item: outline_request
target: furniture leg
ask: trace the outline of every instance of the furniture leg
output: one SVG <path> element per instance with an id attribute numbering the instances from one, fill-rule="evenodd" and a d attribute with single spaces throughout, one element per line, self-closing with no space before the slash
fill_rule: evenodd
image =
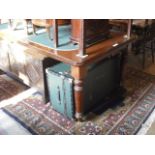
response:
<path id="1" fill-rule="evenodd" d="M 72 66 L 71 71 L 71 73 L 74 78 L 74 90 L 75 106 L 75 117 L 78 121 L 82 121 L 83 117 L 83 110 L 84 100 L 83 85 L 84 79 L 86 75 L 87 69 L 86 71 L 86 67 L 82 66 L 83 67 L 76 67 Z"/>

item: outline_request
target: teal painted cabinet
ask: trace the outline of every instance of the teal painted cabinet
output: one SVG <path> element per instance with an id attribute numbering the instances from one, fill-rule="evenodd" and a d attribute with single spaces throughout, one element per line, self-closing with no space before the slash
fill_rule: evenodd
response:
<path id="1" fill-rule="evenodd" d="M 84 80 L 84 98 L 83 113 L 87 113 L 94 108 L 95 108 L 101 104 L 105 104 L 103 102 L 104 98 L 114 92 L 120 85 L 120 64 L 121 56 L 117 55 L 112 57 L 93 64 L 88 67 L 88 72 L 86 77 Z M 74 117 L 75 106 L 74 99 L 74 89 L 73 91 L 74 79 L 71 77 L 70 72 L 70 66 L 66 64 L 62 63 L 61 63 L 49 68 L 46 70 L 47 74 L 47 79 L 49 91 L 50 101 L 52 105 L 53 108 L 57 111 L 70 118 Z"/>
<path id="2" fill-rule="evenodd" d="M 70 66 L 62 63 L 60 63 L 46 70 L 47 74 L 47 78 L 49 94 L 51 104 L 53 108 L 54 109 L 64 115 L 70 118 L 73 118 L 74 116 L 74 107 L 73 90 L 73 78 L 69 75 L 68 71 L 70 70 Z"/>

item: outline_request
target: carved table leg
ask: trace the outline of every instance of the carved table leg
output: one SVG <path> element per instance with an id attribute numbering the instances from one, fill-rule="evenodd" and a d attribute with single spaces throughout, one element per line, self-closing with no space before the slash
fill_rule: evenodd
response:
<path id="1" fill-rule="evenodd" d="M 76 110 L 75 117 L 77 120 L 81 120 L 82 118 L 83 106 L 82 108 L 83 104 L 83 81 L 81 80 L 75 80 L 74 84 L 74 88 L 75 100 L 75 105 L 76 109 L 75 112 Z"/>
<path id="2" fill-rule="evenodd" d="M 83 101 L 84 97 L 83 94 L 84 96 L 83 91 L 83 81 L 86 75 L 86 67 L 82 66 L 83 67 L 76 67 L 72 66 L 71 73 L 74 78 L 74 89 L 75 105 L 75 118 L 80 121 L 82 120 L 83 114 L 83 103 L 84 105 Z"/>

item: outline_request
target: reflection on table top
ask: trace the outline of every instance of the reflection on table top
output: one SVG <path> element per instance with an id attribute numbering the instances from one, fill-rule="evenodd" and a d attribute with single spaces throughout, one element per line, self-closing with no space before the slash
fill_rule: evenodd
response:
<path id="1" fill-rule="evenodd" d="M 80 66 L 85 65 L 89 63 L 93 63 L 94 61 L 98 61 L 101 59 L 102 59 L 108 55 L 120 50 L 121 49 L 128 45 L 134 38 L 132 38 L 132 37 L 128 39 L 124 37 L 125 35 L 126 34 L 112 32 L 111 34 L 111 38 L 108 39 L 104 41 L 102 41 L 92 46 L 87 48 L 86 51 L 87 56 L 84 58 L 79 57 L 77 56 L 78 52 L 79 52 L 77 48 L 73 50 L 68 49 L 64 51 L 63 51 L 60 49 L 53 49 L 49 47 L 45 46 L 41 45 L 43 44 L 38 44 L 33 41 L 34 42 L 30 41 L 30 40 L 26 34 L 21 30 L 11 31 L 4 28 L 5 29 L 0 30 L 0 38 L 3 39 L 7 40 L 10 42 L 16 42 L 27 47 L 27 52 L 34 53 L 34 55 L 39 54 L 39 53 L 47 57 L 50 57 L 57 60 L 76 66 Z"/>

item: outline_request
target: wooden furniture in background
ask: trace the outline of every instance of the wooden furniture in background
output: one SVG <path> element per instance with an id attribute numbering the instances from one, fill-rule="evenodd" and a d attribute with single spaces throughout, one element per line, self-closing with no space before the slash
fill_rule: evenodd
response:
<path id="1" fill-rule="evenodd" d="M 87 19 L 83 21 L 86 28 L 85 31 L 85 42 L 89 44 L 97 42 L 101 40 L 107 39 L 109 36 L 110 28 L 109 21 L 106 19 L 101 20 L 93 19 Z M 71 40 L 74 42 L 78 43 L 80 42 L 81 30 L 81 25 L 80 21 L 82 20 L 79 19 L 72 19 L 71 21 L 72 25 L 72 29 Z"/>
<path id="2" fill-rule="evenodd" d="M 155 50 L 154 36 L 155 35 L 154 31 L 155 27 L 154 20 L 152 19 L 138 19 L 130 20 L 130 30 L 128 25 L 127 27 L 128 23 L 129 25 L 129 20 L 121 20 L 113 19 L 115 20 L 110 20 L 110 24 L 113 26 L 119 27 L 121 32 L 128 31 L 128 36 L 132 34 L 135 34 L 137 37 L 134 44 L 132 46 L 132 50 L 129 50 L 133 52 L 133 50 L 135 54 L 141 54 L 142 52 L 142 66 L 143 70 L 145 68 L 146 56 L 146 51 L 147 53 L 150 48 L 151 52 L 152 61 L 154 64 L 154 54 Z M 150 42 L 150 47 L 149 45 Z M 128 30 L 127 28 L 128 26 Z M 129 34 L 130 32 L 131 34 Z"/>
<path id="3" fill-rule="evenodd" d="M 146 60 L 147 60 L 146 58 L 146 54 L 150 51 L 151 51 L 152 63 L 154 63 L 154 59 L 155 47 L 155 24 L 153 20 L 151 23 L 148 23 L 144 25 L 135 26 L 136 31 L 138 36 L 137 42 L 135 44 L 136 48 L 136 52 L 138 52 L 135 54 L 142 54 L 142 66 L 143 70 L 145 68 Z"/>
<path id="4" fill-rule="evenodd" d="M 121 32 L 127 32 L 128 19 L 121 19 L 123 20 L 119 19 L 110 19 L 109 22 L 110 25 L 115 28 L 115 27 Z"/>
<path id="5" fill-rule="evenodd" d="M 54 19 L 32 19 L 32 22 L 34 33 L 37 34 L 36 32 L 36 28 L 37 26 L 40 27 L 45 27 L 47 31 L 50 38 L 51 39 L 53 39 L 51 35 L 50 29 L 54 24 L 55 23 Z M 70 20 L 68 19 L 59 19 L 58 22 L 59 27 L 61 25 L 66 25 L 70 24 Z"/>

